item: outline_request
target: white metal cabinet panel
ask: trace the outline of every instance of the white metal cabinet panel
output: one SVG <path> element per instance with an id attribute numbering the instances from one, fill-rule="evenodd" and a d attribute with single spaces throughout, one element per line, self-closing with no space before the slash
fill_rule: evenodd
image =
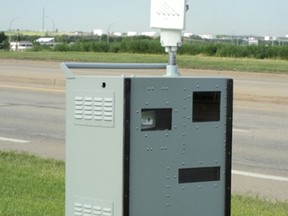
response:
<path id="1" fill-rule="evenodd" d="M 67 80 L 67 94 L 66 135 L 66 215 L 106 215 L 104 216 L 122 215 L 123 209 L 123 135 L 123 120 L 123 111 L 124 107 L 123 102 L 124 95 L 123 77 L 84 77 L 77 76 Z M 101 87 L 103 82 L 105 82 L 105 88 Z"/>

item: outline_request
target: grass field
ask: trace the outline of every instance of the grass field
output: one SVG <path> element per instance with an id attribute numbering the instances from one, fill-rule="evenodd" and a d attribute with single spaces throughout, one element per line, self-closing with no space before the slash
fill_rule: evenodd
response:
<path id="1" fill-rule="evenodd" d="M 64 176 L 64 162 L 55 160 L 45 159 L 21 153 L 7 152 L 0 152 L 0 216 L 64 216 L 65 183 Z M 288 203 L 274 202 L 270 202 L 255 198 L 237 195 L 232 195 L 232 216 L 288 216 Z"/>
<path id="2" fill-rule="evenodd" d="M 64 164 L 65 163 L 53 160 L 46 160 L 33 156 L 29 156 L 25 154 L 21 154 L 0 152 L 0 216 L 56 216 L 64 215 Z"/>
<path id="3" fill-rule="evenodd" d="M 142 54 L 114 53 L 105 53 L 83 52 L 59 52 L 43 51 L 41 52 L 0 52 L 0 59 L 10 59 L 52 61 L 69 61 L 92 62 L 105 62 L 118 63 L 122 62 L 129 63 L 168 63 L 168 55 Z M 265 72 L 274 73 L 284 73 L 288 74 L 288 61 L 284 60 L 278 60 L 264 59 L 264 60 L 240 58 L 224 58 L 216 57 L 198 56 L 178 55 L 177 58 L 178 64 L 181 68 L 196 69 L 221 70 L 240 71 Z"/>

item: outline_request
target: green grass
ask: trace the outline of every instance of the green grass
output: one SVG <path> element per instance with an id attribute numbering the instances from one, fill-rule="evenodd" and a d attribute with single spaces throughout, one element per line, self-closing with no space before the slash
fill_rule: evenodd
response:
<path id="1" fill-rule="evenodd" d="M 41 52 L 0 52 L 0 59 L 9 59 L 30 60 L 34 60 L 57 61 L 70 61 L 93 62 L 113 62 L 118 63 L 122 62 L 129 63 L 137 62 L 142 63 L 149 62 L 153 63 L 163 62 L 167 62 L 167 55 L 146 54 L 142 54 L 114 53 L 106 53 L 84 52 L 59 52 L 43 51 Z"/>
<path id="2" fill-rule="evenodd" d="M 21 153 L 9 152 L 0 152 L 0 216 L 63 216 L 64 214 L 64 193 L 65 189 L 64 176 L 64 162 L 60 161 L 44 159 L 34 156 Z M 251 197 L 236 195 L 232 195 L 232 216 L 288 216 L 288 203 L 274 202 L 270 202 Z"/>
<path id="3" fill-rule="evenodd" d="M 233 195 L 232 198 L 232 207 L 231 212 L 232 212 L 231 216 L 288 216 L 288 203 L 280 202 L 272 202 L 266 201 L 262 199 L 249 196 Z"/>
<path id="4" fill-rule="evenodd" d="M 259 60 L 261 59 L 235 58 L 225 58 L 217 57 L 195 56 L 179 56 L 178 61 L 179 61 L 179 65 L 185 68 L 203 69 L 220 70 L 240 71 L 257 72 L 281 73 L 288 73 L 288 60 L 279 60 L 267 59 Z"/>
<path id="5" fill-rule="evenodd" d="M 5 152 L 0 152 L 0 215 L 3 216 L 53 216 L 64 215 L 64 162 L 61 162 L 53 160 L 47 160 L 34 156 L 30 156 L 26 154 L 9 153 Z"/>
<path id="6" fill-rule="evenodd" d="M 105 62 L 118 63 L 122 62 L 129 63 L 168 63 L 168 55 L 144 54 L 114 53 L 105 53 L 83 52 L 59 52 L 43 51 L 41 52 L 0 52 L 0 59 L 10 59 L 52 61 L 69 61 L 92 62 Z M 283 60 L 263 59 L 265 60 L 242 58 L 228 58 L 212 57 L 200 56 L 178 55 L 177 58 L 178 64 L 181 68 L 196 69 L 223 70 L 260 72 L 279 73 L 284 73 L 288 74 L 288 60 Z"/>

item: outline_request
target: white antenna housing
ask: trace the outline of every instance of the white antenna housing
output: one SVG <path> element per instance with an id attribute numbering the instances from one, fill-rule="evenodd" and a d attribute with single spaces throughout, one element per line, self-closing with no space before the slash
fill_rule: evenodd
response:
<path id="1" fill-rule="evenodd" d="M 151 0 L 151 16 L 150 27 L 153 28 L 163 29 L 178 30 L 183 30 L 185 27 L 185 20 L 186 4 L 186 0 Z"/>
<path id="2" fill-rule="evenodd" d="M 151 10 L 150 27 L 162 30 L 161 31 L 161 44 L 165 49 L 166 52 L 169 53 L 169 64 L 167 67 L 167 75 L 171 76 L 176 75 L 180 75 L 176 63 L 176 52 L 178 48 L 182 45 L 182 32 L 185 28 L 185 21 L 186 17 L 185 15 L 188 8 L 187 5 L 187 0 L 151 0 Z"/>

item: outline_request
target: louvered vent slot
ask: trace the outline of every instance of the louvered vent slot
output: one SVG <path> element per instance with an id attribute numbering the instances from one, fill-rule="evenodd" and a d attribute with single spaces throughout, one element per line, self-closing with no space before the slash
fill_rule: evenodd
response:
<path id="1" fill-rule="evenodd" d="M 103 117 L 102 119 L 103 113 L 103 105 L 102 98 L 100 97 L 95 97 L 94 100 L 94 120 L 98 121 L 102 121 Z"/>
<path id="2" fill-rule="evenodd" d="M 89 199 L 81 200 L 78 198 L 77 202 L 74 203 L 74 216 L 113 216 L 113 202 L 101 201 L 99 201 L 95 199 Z M 86 202 L 85 203 L 85 204 L 81 202 L 82 201 Z"/>
<path id="3" fill-rule="evenodd" d="M 113 99 L 111 98 L 105 98 L 104 101 L 104 120 L 107 121 L 113 121 Z"/>
<path id="4" fill-rule="evenodd" d="M 93 98 L 91 97 L 85 97 L 84 100 L 84 119 L 87 120 L 92 120 L 93 118 Z"/>
<path id="5" fill-rule="evenodd" d="M 75 97 L 75 119 L 81 120 L 82 118 L 83 120 L 83 109 L 84 105 L 83 102 L 83 97 Z"/>
<path id="6" fill-rule="evenodd" d="M 114 93 L 92 92 L 88 96 L 86 91 L 84 95 L 84 93 L 78 93 L 74 99 L 74 112 L 75 124 L 94 126 L 114 127 Z"/>

